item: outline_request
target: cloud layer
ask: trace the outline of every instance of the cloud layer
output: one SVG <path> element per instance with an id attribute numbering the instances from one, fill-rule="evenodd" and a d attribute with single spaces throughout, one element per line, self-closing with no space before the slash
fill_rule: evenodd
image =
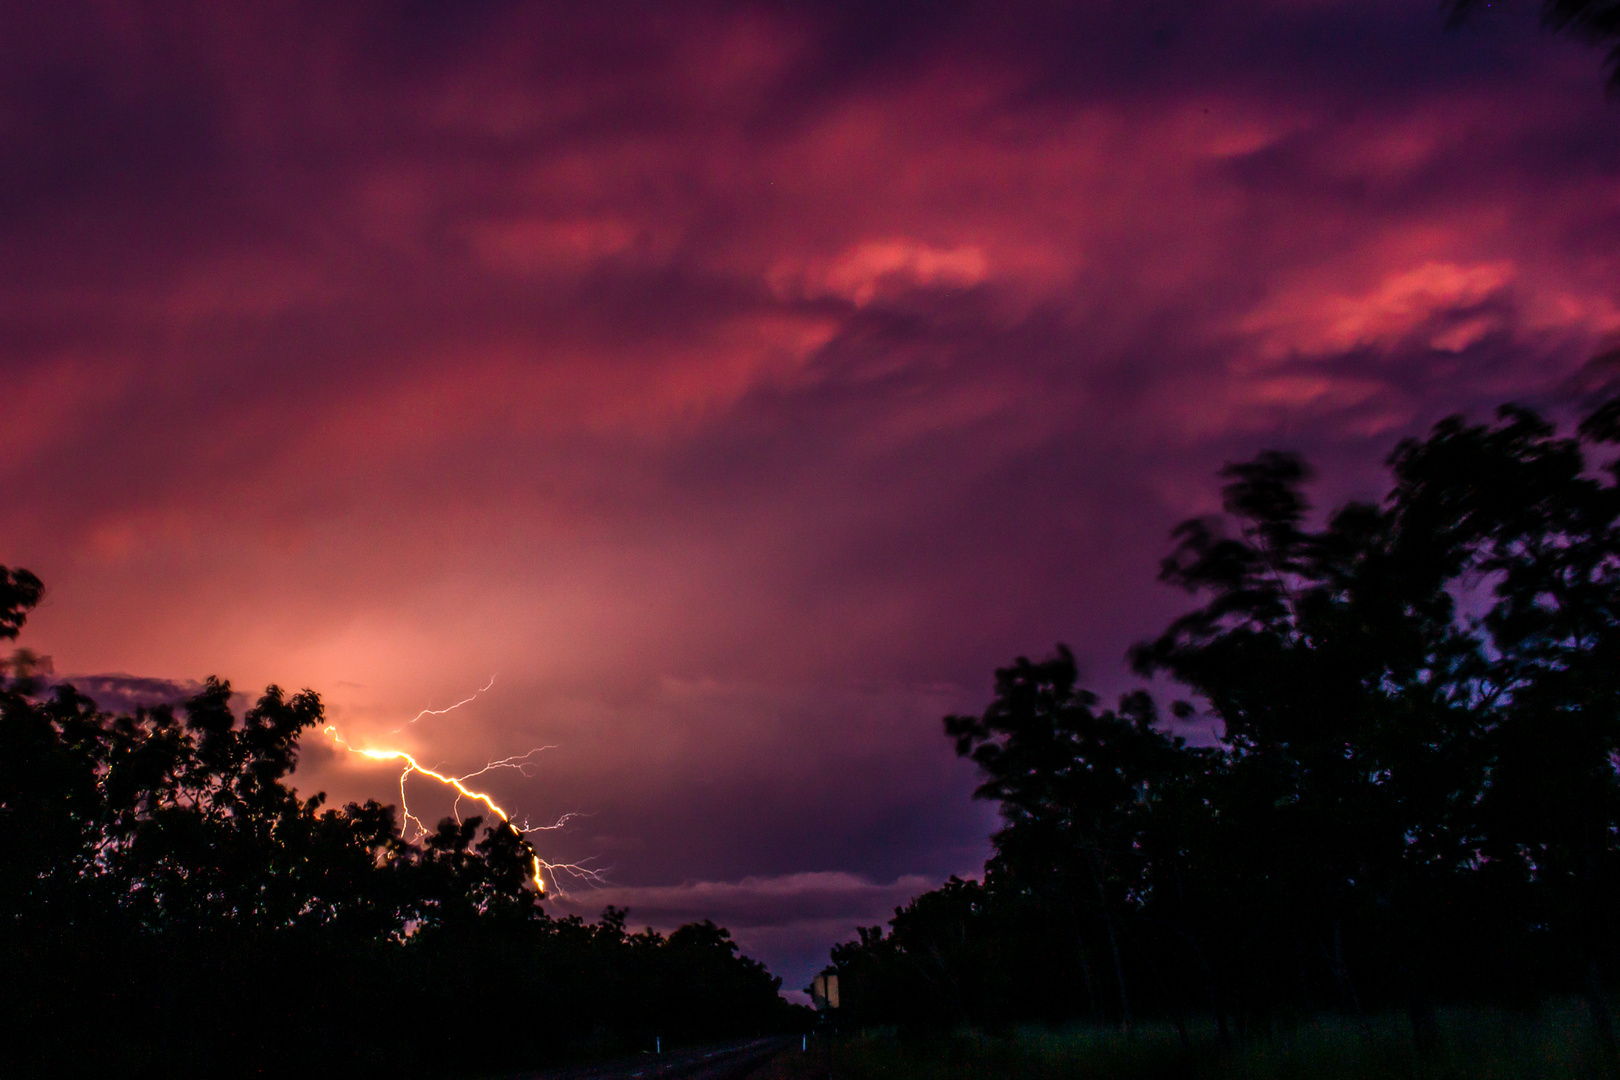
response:
<path id="1" fill-rule="evenodd" d="M 666 886 L 578 888 L 553 904 L 553 910 L 595 919 L 608 905 L 630 910 L 630 927 L 648 926 L 666 932 L 686 923 L 711 919 L 727 927 L 746 954 L 771 956 L 773 971 L 784 976 L 784 991 L 800 991 L 827 962 L 827 943 L 854 939 L 856 926 L 879 924 L 914 897 L 940 883 L 922 875 L 906 875 L 884 884 L 843 872 L 811 872 L 766 878 L 748 877 L 736 882 L 698 881 Z"/>
<path id="2" fill-rule="evenodd" d="M 982 707 L 995 665 L 1069 641 L 1101 689 L 1125 687 L 1119 656 L 1184 602 L 1153 583 L 1170 526 L 1214 507 L 1218 465 L 1270 445 L 1302 448 L 1322 466 L 1325 501 L 1377 494 L 1377 464 L 1394 440 L 1447 413 L 1517 399 L 1567 411 L 1581 365 L 1620 331 L 1617 113 L 1604 103 L 1597 57 L 1504 15 L 1444 33 L 1435 10 L 1399 0 L 977 4 L 727 3 L 587 6 L 475 4 L 26 5 L 0 12 L 0 33 L 22 46 L 0 76 L 0 549 L 52 588 L 23 641 L 67 669 L 316 688 L 351 739 L 396 740 L 453 770 L 547 744 L 532 773 L 490 777 L 533 820 L 583 814 L 546 840 L 559 858 L 592 859 L 656 911 L 747 903 L 678 882 L 933 881 L 977 866 L 992 822 L 938 729 L 944 712 Z M 345 798 L 394 793 L 394 775 L 311 746 L 301 781 Z M 401 728 L 425 706 L 456 703 L 496 673 L 497 686 L 462 709 Z M 880 920 L 896 898 L 848 888 Z"/>

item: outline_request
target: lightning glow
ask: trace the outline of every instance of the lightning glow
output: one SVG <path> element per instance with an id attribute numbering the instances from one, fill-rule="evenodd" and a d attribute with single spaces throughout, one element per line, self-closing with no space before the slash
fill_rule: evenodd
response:
<path id="1" fill-rule="evenodd" d="M 496 677 L 493 673 L 487 684 L 463 700 L 440 710 L 429 708 L 423 710 L 408 722 L 414 724 L 426 716 L 434 716 L 443 715 L 472 702 L 481 694 L 485 693 L 493 687 Z"/>
<path id="2" fill-rule="evenodd" d="M 426 826 L 410 812 L 405 793 L 405 781 L 414 772 L 439 782 L 455 790 L 458 800 L 463 797 L 480 802 L 493 811 L 521 840 L 524 832 L 512 823 L 510 815 L 489 794 L 468 788 L 464 781 L 505 763 L 520 759 L 505 759 L 500 763 L 493 762 L 476 772 L 459 777 L 447 775 L 424 766 L 409 752 L 397 749 L 360 748 L 349 745 L 335 727 L 329 725 L 323 731 L 347 750 L 373 760 L 388 761 L 401 761 L 405 763 L 400 776 L 401 801 L 405 820 L 416 825 L 421 836 L 427 834 Z M 542 873 L 545 864 L 529 844 L 524 841 L 529 850 L 532 877 L 537 893 L 545 894 L 545 885 Z"/>
<path id="3" fill-rule="evenodd" d="M 468 787 L 466 782 L 496 769 L 511 768 L 529 777 L 528 767 L 534 755 L 555 747 L 545 746 L 533 748 L 525 753 L 492 760 L 473 772 L 455 776 L 426 767 L 409 751 L 390 747 L 358 747 L 350 744 L 335 726 L 329 725 L 323 731 L 347 751 L 375 761 L 391 761 L 403 763 L 398 783 L 404 823 L 415 827 L 418 841 L 430 833 L 427 825 L 410 811 L 405 782 L 414 773 L 435 781 L 456 792 L 452 812 L 460 824 L 459 803 L 464 798 L 481 803 L 497 816 L 521 841 L 531 860 L 531 877 L 537 893 L 544 895 L 547 891 L 544 874 L 550 873 L 554 892 L 563 893 L 556 884 L 558 872 L 594 882 L 602 882 L 599 872 L 583 865 L 571 863 L 552 863 L 542 859 L 524 834 L 559 829 L 577 814 L 565 814 L 551 825 L 535 826 L 526 821 L 516 824 L 506 809 L 497 803 L 491 794 Z M 494 685 L 493 674 L 488 684 L 461 701 L 440 710 L 425 709 L 409 722 L 414 723 L 426 716 L 443 715 L 469 703 Z"/>

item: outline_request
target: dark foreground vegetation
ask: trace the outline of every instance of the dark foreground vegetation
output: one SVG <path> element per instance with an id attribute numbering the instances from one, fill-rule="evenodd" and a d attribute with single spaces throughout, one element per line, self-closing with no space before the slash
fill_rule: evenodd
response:
<path id="1" fill-rule="evenodd" d="M 242 717 L 231 711 L 229 685 L 215 681 L 181 706 L 112 716 L 66 685 L 45 692 L 19 651 L 0 691 L 0 1075 L 148 1077 L 343 1076 L 463 1076 L 538 1067 L 579 1055 L 639 1049 L 658 1035 L 666 1044 L 793 1028 L 802 1012 L 778 997 L 780 980 L 738 953 L 726 930 L 705 921 L 668 935 L 627 932 L 624 912 L 611 907 L 597 924 L 547 917 L 529 880 L 532 852 L 523 837 L 504 823 L 446 819 L 421 845 L 403 840 L 394 808 L 373 802 L 323 810 L 321 795 L 302 800 L 286 784 L 301 733 L 321 723 L 322 703 L 310 692 L 288 696 L 274 686 Z M 42 591 L 32 574 L 0 568 L 0 636 L 14 637 Z"/>
<path id="2" fill-rule="evenodd" d="M 1161 576 L 1202 603 L 1130 654 L 1141 675 L 1167 677 L 1191 691 L 1169 711 L 1216 728 L 1219 744 L 1199 747 L 1172 736 L 1148 693 L 1130 693 L 1109 709 L 1081 687 L 1068 651 L 1038 663 L 1022 659 L 997 673 L 994 701 L 982 715 L 947 717 L 945 731 L 984 779 L 976 795 L 999 803 L 1003 822 L 982 882 L 952 880 L 834 951 L 846 1024 L 1009 1031 L 1020 1024 L 1086 1022 L 1129 1032 L 1147 1017 L 1173 1033 L 1176 1053 L 1195 1056 L 1201 1041 L 1235 1054 L 1257 1054 L 1265 1036 L 1329 1012 L 1367 1024 L 1392 1010 L 1403 1016 L 1410 1052 L 1427 1061 L 1443 1047 L 1443 1005 L 1523 1012 L 1569 996 L 1584 1002 L 1590 1042 L 1610 1072 L 1617 1063 L 1606 988 L 1614 977 L 1620 881 L 1620 495 L 1614 449 L 1620 441 L 1620 401 L 1609 402 L 1564 436 L 1536 414 L 1508 407 L 1488 426 L 1451 419 L 1393 452 L 1389 494 L 1380 504 L 1348 504 L 1314 528 L 1303 491 L 1310 473 L 1298 458 L 1274 453 L 1225 469 L 1225 517 L 1182 524 Z"/>
<path id="3" fill-rule="evenodd" d="M 1420 1058 L 1415 1052 L 1403 1018 L 1326 1019 L 1275 1031 L 1238 1050 L 1222 1051 L 1216 1033 L 1206 1024 L 1195 1026 L 1185 1046 L 1169 1024 L 1145 1025 L 1127 1036 L 1108 1028 L 1019 1028 L 993 1034 L 962 1032 L 929 1034 L 880 1029 L 811 1038 L 807 1053 L 796 1043 L 750 1080 L 1009 1080 L 1067 1080 L 1082 1076 L 1113 1080 L 1366 1080 L 1411 1077 L 1415 1080 L 1575 1080 L 1599 1073 L 1602 1060 L 1581 1007 L 1558 1003 L 1532 1013 L 1485 1010 L 1443 1010 L 1437 1018 L 1438 1044 L 1433 1054 Z"/>
<path id="4" fill-rule="evenodd" d="M 842 996 L 837 1036 L 771 1067 L 845 1075 L 1380 1076 L 1575 1076 L 1618 1071 L 1608 991 L 1616 973 L 1620 863 L 1620 398 L 1561 435 L 1537 414 L 1509 407 L 1487 426 L 1451 419 L 1393 452 L 1389 495 L 1312 521 L 1303 462 L 1276 452 L 1225 469 L 1225 517 L 1183 523 L 1162 574 L 1201 604 L 1130 653 L 1135 669 L 1186 688 L 1168 712 L 1216 731 L 1214 745 L 1188 745 L 1145 691 L 1106 707 L 1081 687 L 1069 652 L 1004 668 L 983 715 L 947 717 L 944 727 L 1003 814 L 982 882 L 953 880 L 832 952 Z M 240 715 L 219 681 L 180 705 L 114 716 L 68 686 L 46 687 L 19 651 L 0 682 L 0 1032 L 5 1076 L 490 1075 L 630 1049 L 656 1035 L 671 1043 L 793 1028 L 803 1014 L 778 998 L 778 982 L 711 923 L 633 934 L 613 908 L 597 924 L 548 917 L 528 881 L 533 851 L 507 824 L 446 820 L 419 845 L 402 838 L 395 809 L 374 803 L 331 809 L 288 788 L 300 735 L 322 721 L 319 698 L 272 689 Z M 42 589 L 31 574 L 0 569 L 0 637 L 15 638 Z"/>

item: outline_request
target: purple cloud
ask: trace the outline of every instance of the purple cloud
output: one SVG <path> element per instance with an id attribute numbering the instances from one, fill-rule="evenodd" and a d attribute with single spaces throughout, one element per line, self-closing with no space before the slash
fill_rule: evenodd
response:
<path id="1" fill-rule="evenodd" d="M 251 696 L 267 683 L 321 690 L 346 738 L 396 740 L 452 771 L 544 745 L 533 772 L 489 774 L 491 789 L 533 821 L 583 814 L 543 840 L 549 856 L 608 867 L 617 890 L 681 889 L 680 882 L 933 881 L 977 867 L 994 820 L 938 729 L 943 713 L 982 707 L 995 665 L 1069 641 L 1104 693 L 1131 685 L 1120 657 L 1185 603 L 1154 580 L 1172 525 L 1216 507 L 1218 465 L 1273 445 L 1301 449 L 1321 466 L 1321 503 L 1380 494 L 1380 460 L 1395 440 L 1456 409 L 1479 412 L 1509 398 L 1567 411 L 1597 377 L 1585 364 L 1620 332 L 1614 123 L 1596 54 L 1540 34 L 1529 11 L 1443 31 L 1437 11 L 1403 2 L 1179 3 L 1080 5 L 713 3 L 688 8 L 264 3 L 175 14 L 154 6 L 40 5 L 0 13 L 0 33 L 22 45 L 0 79 L 0 480 L 9 494 L 0 547 L 52 588 L 21 642 L 78 671 L 141 671 L 157 690 L 219 673 Z M 298 779 L 337 798 L 396 797 L 397 775 L 310 746 Z M 847 913 L 809 906 L 798 922 L 749 924 L 763 956 L 805 970 L 810 940 Z M 754 920 L 801 901 L 759 886 L 758 901 L 692 886 L 691 898 Z M 458 701 L 498 671 L 500 682 L 471 705 L 396 732 L 424 707 Z"/>

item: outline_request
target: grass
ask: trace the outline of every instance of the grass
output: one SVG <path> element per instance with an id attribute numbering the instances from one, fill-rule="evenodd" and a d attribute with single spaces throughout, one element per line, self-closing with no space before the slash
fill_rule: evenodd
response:
<path id="1" fill-rule="evenodd" d="M 969 1031 L 907 1038 L 888 1030 L 811 1037 L 809 1052 L 794 1050 L 777 1058 L 753 1080 L 1068 1080 L 1160 1080 L 1584 1080 L 1605 1075 L 1598 1050 L 1579 1004 L 1553 1003 L 1533 1014 L 1485 1010 L 1452 1010 L 1440 1014 L 1440 1047 L 1430 1058 L 1418 1060 L 1404 1017 L 1380 1016 L 1362 1024 L 1349 1018 L 1321 1018 L 1250 1041 L 1229 1055 L 1220 1054 L 1213 1028 L 1192 1031 L 1192 1048 L 1184 1050 L 1169 1026 L 1144 1026 L 1128 1037 L 1104 1028 L 1025 1029 L 1000 1037 Z"/>

